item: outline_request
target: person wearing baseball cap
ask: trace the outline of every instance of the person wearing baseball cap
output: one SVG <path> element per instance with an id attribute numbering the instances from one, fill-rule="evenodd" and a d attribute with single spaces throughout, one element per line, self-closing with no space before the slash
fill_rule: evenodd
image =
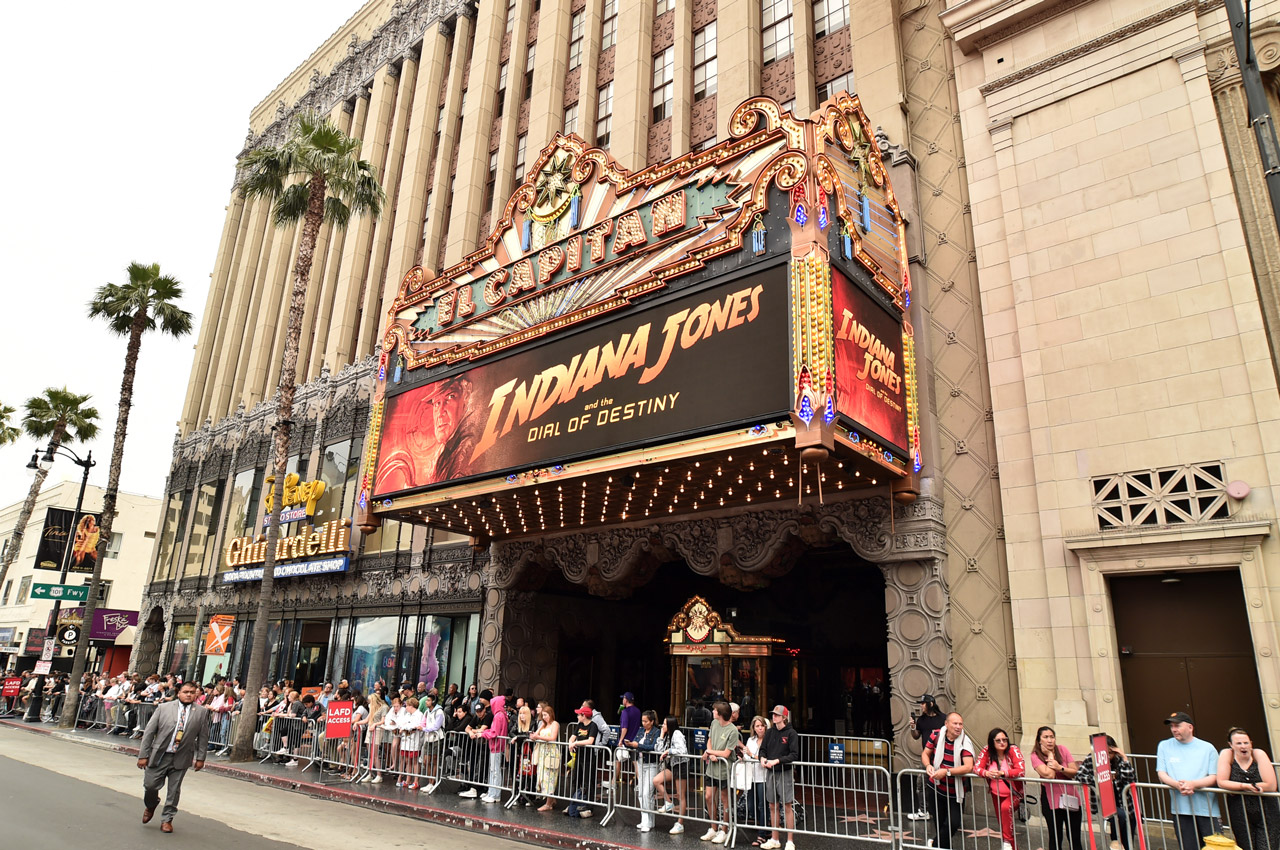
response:
<path id="1" fill-rule="evenodd" d="M 1194 850 L 1201 847 L 1205 838 L 1220 831 L 1219 808 L 1215 797 L 1204 790 L 1215 785 L 1217 781 L 1217 749 L 1210 743 L 1195 737 L 1192 717 L 1187 712 L 1178 710 L 1170 713 L 1163 721 L 1169 728 L 1171 737 L 1164 740 L 1157 746 L 1157 772 L 1160 781 L 1171 788 L 1171 811 L 1174 815 L 1176 832 L 1181 850 Z"/>
<path id="2" fill-rule="evenodd" d="M 785 706 L 778 704 L 771 711 L 772 724 L 765 734 L 759 751 L 760 766 L 766 770 L 765 795 L 771 810 L 771 823 L 773 827 L 770 838 L 761 845 L 762 850 L 777 850 L 783 846 L 779 840 L 779 805 L 784 808 L 787 833 L 786 850 L 794 850 L 795 798 L 793 770 L 792 766 L 799 758 L 799 738 L 791 723 L 790 714 Z"/>
<path id="3" fill-rule="evenodd" d="M 919 711 L 912 711 L 909 730 L 913 739 L 928 742 L 934 734 L 945 726 L 946 715 L 940 712 L 934 695 L 926 692 L 918 699 Z M 907 813 L 908 820 L 926 820 L 930 817 L 923 797 L 918 802 L 916 811 Z M 920 789 L 923 795 L 925 786 L 921 785 Z"/>
<path id="4" fill-rule="evenodd" d="M 635 697 L 632 692 L 628 691 L 621 695 L 622 707 L 620 711 L 620 729 L 618 742 L 623 745 L 629 741 L 633 741 L 640 729 L 641 723 L 641 711 L 635 704 Z"/>

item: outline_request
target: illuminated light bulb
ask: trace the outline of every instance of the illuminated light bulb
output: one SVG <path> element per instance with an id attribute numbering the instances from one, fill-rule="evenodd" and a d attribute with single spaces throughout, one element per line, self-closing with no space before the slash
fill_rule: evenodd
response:
<path id="1" fill-rule="evenodd" d="M 700 468 L 700 461 L 695 461 L 695 466 L 696 468 Z"/>
<path id="2" fill-rule="evenodd" d="M 775 498 L 780 498 L 781 496 L 780 492 L 779 490 L 775 490 Z"/>
<path id="3" fill-rule="evenodd" d="M 754 462 L 750 462 L 749 465 L 749 471 L 754 471 Z"/>
<path id="4" fill-rule="evenodd" d="M 716 471 L 716 475 L 718 476 L 722 476 L 723 472 L 721 467 L 718 467 Z"/>
<path id="5" fill-rule="evenodd" d="M 724 505 L 724 499 L 722 496 L 719 500 L 719 505 L 722 506 Z"/>
<path id="6" fill-rule="evenodd" d="M 742 485 L 743 481 L 743 477 L 744 476 L 740 475 L 737 478 L 737 483 Z"/>
<path id="7" fill-rule="evenodd" d="M 731 497 L 732 497 L 733 493 L 733 489 L 729 488 L 727 491 L 727 495 Z"/>
<path id="8" fill-rule="evenodd" d="M 844 467 L 843 461 L 838 463 L 838 468 L 843 469 Z"/>
<path id="9" fill-rule="evenodd" d="M 705 491 L 700 491 L 699 495 L 699 499 L 704 500 L 705 500 Z"/>
<path id="10" fill-rule="evenodd" d="M 752 500 L 752 496 L 748 493 L 746 497 L 746 500 L 749 504 Z"/>
<path id="11" fill-rule="evenodd" d="M 855 471 L 855 477 L 860 477 L 860 471 Z"/>
<path id="12" fill-rule="evenodd" d="M 806 494 L 806 495 L 811 494 L 812 491 L 811 486 L 807 485 L 806 486 L 805 490 Z"/>
<path id="13" fill-rule="evenodd" d="M 758 493 L 763 491 L 763 487 L 761 482 L 757 482 L 757 489 Z"/>
<path id="14" fill-rule="evenodd" d="M 769 473 L 769 477 L 772 481 L 775 477 L 775 474 L 773 469 L 770 469 Z"/>
<path id="15" fill-rule="evenodd" d="M 669 506 L 668 511 L 669 515 L 671 513 L 673 513 L 673 506 Z"/>
<path id="16" fill-rule="evenodd" d="M 872 479 L 871 483 L 874 485 L 878 483 L 877 482 L 876 479 Z"/>
<path id="17" fill-rule="evenodd" d="M 768 454 L 768 450 L 767 448 L 762 450 L 762 454 L 763 456 L 767 456 Z"/>
<path id="18" fill-rule="evenodd" d="M 733 456 L 732 455 L 728 455 L 727 457 L 727 461 L 730 462 L 734 461 L 733 460 Z"/>

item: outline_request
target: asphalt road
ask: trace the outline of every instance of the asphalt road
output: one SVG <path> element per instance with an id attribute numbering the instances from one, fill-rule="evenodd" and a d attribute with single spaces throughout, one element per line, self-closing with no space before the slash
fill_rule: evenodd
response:
<path id="1" fill-rule="evenodd" d="M 270 850 L 303 847 L 315 850 L 349 843 L 358 847 L 375 846 L 383 850 L 429 846 L 436 850 L 513 850 L 528 845 L 479 832 L 464 831 L 258 785 L 205 772 L 187 774 L 173 834 L 161 834 L 159 812 L 148 826 L 141 823 L 142 772 L 136 768 L 136 758 L 61 740 L 0 727 L 0 847 L 51 850 L 136 850 L 140 848 Z"/>

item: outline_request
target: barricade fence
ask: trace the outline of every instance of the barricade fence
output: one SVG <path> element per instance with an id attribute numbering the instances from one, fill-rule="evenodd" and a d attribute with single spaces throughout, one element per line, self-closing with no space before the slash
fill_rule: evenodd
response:
<path id="1" fill-rule="evenodd" d="M 1263 793 L 1230 791 L 1214 787 L 1205 789 L 1193 795 L 1184 795 L 1163 783 L 1139 782 L 1131 786 L 1128 798 L 1129 826 L 1139 840 L 1133 850 L 1176 850 L 1194 840 L 1198 846 L 1203 844 L 1201 836 L 1217 832 L 1229 833 L 1241 850 L 1274 850 L 1280 846 L 1280 792 Z"/>
<path id="2" fill-rule="evenodd" d="M 603 822 L 608 823 L 617 812 L 631 812 L 640 816 L 639 828 L 643 831 L 650 829 L 705 831 L 709 839 L 719 833 L 724 833 L 717 843 L 731 844 L 739 821 L 735 796 L 730 788 L 731 766 L 726 759 L 704 755 L 663 753 L 653 761 L 633 759 L 629 753 L 627 759 L 613 761 L 610 785 L 613 791 L 612 810 Z"/>

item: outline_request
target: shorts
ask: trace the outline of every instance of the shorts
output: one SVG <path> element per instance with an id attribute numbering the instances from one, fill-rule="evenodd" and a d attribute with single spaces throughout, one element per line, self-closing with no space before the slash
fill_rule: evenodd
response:
<path id="1" fill-rule="evenodd" d="M 728 779 L 705 775 L 705 786 L 719 789 L 726 787 L 728 783 Z"/>
<path id="2" fill-rule="evenodd" d="M 793 772 L 789 770 L 777 770 L 768 772 L 764 785 L 766 803 L 774 803 L 791 804 L 795 802 L 794 791 L 794 781 Z"/>

